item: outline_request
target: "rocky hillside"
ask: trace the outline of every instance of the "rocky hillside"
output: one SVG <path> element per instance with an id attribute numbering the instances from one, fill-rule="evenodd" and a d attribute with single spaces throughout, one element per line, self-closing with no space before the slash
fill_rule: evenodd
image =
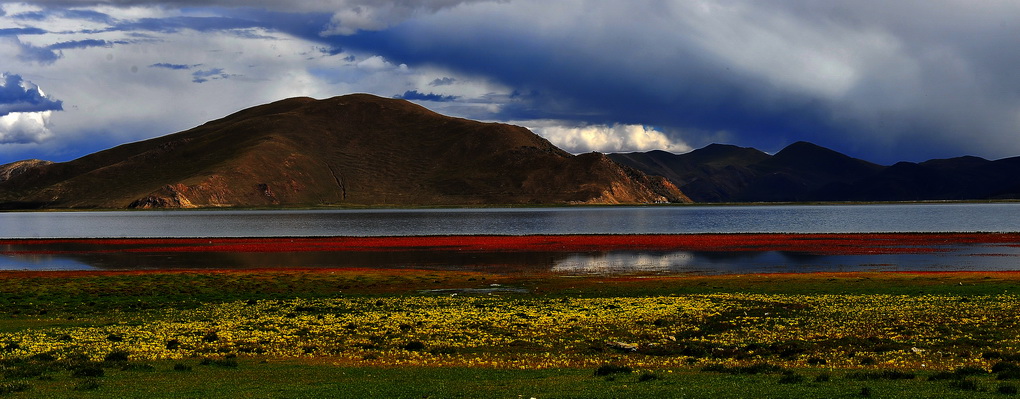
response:
<path id="1" fill-rule="evenodd" d="M 0 165 L 0 183 L 1 183 L 26 172 L 33 169 L 51 164 L 52 162 L 34 159 L 29 160 L 24 160 L 2 165 Z"/>
<path id="2" fill-rule="evenodd" d="M 294 98 L 250 108 L 186 131 L 144 141 L 126 144 L 64 163 L 19 163 L 0 167 L 0 185 L 0 206 L 7 208 L 159 208 L 349 205 L 451 205 L 682 202 L 690 200 L 666 179 L 621 166 L 602 154 L 570 155 L 523 127 L 446 117 L 406 101 L 357 94 L 326 99 Z"/>

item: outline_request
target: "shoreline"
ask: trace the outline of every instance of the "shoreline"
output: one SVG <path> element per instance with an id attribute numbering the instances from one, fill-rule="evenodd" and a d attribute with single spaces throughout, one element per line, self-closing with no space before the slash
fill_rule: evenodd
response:
<path id="1" fill-rule="evenodd" d="M 482 235 L 293 237 L 211 238 L 142 238 L 0 239 L 0 245 L 9 248 L 0 254 L 52 254 L 86 252 L 108 252 L 112 247 L 121 252 L 304 252 L 389 251 L 466 251 L 521 252 L 555 252 L 653 250 L 752 252 L 765 251 L 788 251 L 827 255 L 903 254 L 939 252 L 952 245 L 994 245 L 1020 247 L 1020 233 L 976 233 L 696 233 L 674 234 L 589 234 L 541 235 Z M 51 249 L 71 246 L 78 246 L 73 249 Z"/>

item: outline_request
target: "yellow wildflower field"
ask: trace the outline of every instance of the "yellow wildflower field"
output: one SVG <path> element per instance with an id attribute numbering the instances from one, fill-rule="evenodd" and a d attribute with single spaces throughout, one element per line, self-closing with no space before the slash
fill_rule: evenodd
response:
<path id="1" fill-rule="evenodd" d="M 999 359 L 1020 353 L 1018 322 L 1020 299 L 1015 295 L 945 295 L 712 293 L 702 294 L 596 297 L 545 296 L 504 294 L 495 295 L 419 294 L 373 297 L 347 297 L 245 300 L 203 304 L 191 309 L 166 308 L 108 315 L 114 322 L 62 326 L 57 324 L 0 331 L 0 359 L 50 356 L 57 359 L 83 356 L 100 361 L 114 353 L 126 354 L 133 360 L 177 359 L 234 355 L 279 358 L 311 358 L 343 365 L 385 366 L 396 365 L 528 368 L 590 367 L 614 362 L 647 369 L 683 367 L 701 364 L 747 365 L 765 362 L 790 367 L 949 369 L 962 366 L 989 367 Z"/>

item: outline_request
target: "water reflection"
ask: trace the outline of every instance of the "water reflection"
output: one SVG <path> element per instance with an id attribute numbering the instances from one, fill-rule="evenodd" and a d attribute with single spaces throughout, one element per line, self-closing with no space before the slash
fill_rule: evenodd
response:
<path id="1" fill-rule="evenodd" d="M 662 253 L 652 252 L 641 252 L 619 251 L 620 252 L 601 253 L 573 254 L 557 262 L 552 266 L 551 271 L 559 273 L 572 274 L 618 274 L 682 272 L 697 271 L 697 266 L 693 265 L 695 256 L 692 252 L 683 251 Z"/>
<path id="2" fill-rule="evenodd" d="M 602 274 L 723 274 L 801 272 L 881 271 L 1020 270 L 1020 246 L 982 244 L 947 246 L 945 252 L 898 254 L 843 255 L 819 255 L 800 252 L 768 251 L 637 251 L 630 250 L 589 252 L 466 251 L 444 250 L 275 252 L 161 252 L 157 249 L 134 251 L 138 247 L 109 245 L 98 246 L 74 242 L 44 245 L 0 245 L 0 270 L 136 270 L 284 268 L 355 268 L 463 270 L 506 272 L 550 271 L 569 275 Z"/>

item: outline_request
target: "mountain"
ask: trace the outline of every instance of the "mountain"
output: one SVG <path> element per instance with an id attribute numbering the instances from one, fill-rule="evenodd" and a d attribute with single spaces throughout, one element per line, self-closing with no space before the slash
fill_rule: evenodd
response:
<path id="1" fill-rule="evenodd" d="M 776 202 L 799 201 L 895 201 L 1009 199 L 1020 198 L 1020 157 L 991 161 L 971 156 L 933 160 L 920 163 L 901 162 L 890 166 L 879 165 L 851 157 L 811 143 L 797 141 L 772 156 L 754 149 L 715 144 L 684 154 L 673 154 L 660 151 L 609 155 L 611 159 L 649 174 L 666 177 L 696 202 Z"/>
<path id="2" fill-rule="evenodd" d="M 682 202 L 690 200 L 667 180 L 618 165 L 603 154 L 570 155 L 523 127 L 442 116 L 408 101 L 356 94 L 325 99 L 292 98 L 250 108 L 182 132 L 116 147 L 64 163 L 34 164 L 0 182 L 0 208 L 157 208 L 349 205 L 437 205 Z"/>
<path id="3" fill-rule="evenodd" d="M 45 165 L 52 164 L 52 162 L 35 159 L 31 159 L 29 160 L 18 161 L 8 164 L 0 165 L 0 183 L 22 174 L 26 172 Z"/>
<path id="4" fill-rule="evenodd" d="M 629 166 L 651 175 L 656 175 L 665 177 L 678 186 L 687 186 L 689 191 L 683 191 L 695 202 L 722 202 L 731 201 L 749 182 L 754 173 L 747 166 L 769 159 L 770 155 L 752 148 L 744 148 L 731 145 L 712 144 L 685 154 L 674 154 L 663 151 L 654 151 L 641 153 L 609 154 L 610 158 L 622 165 Z"/>

